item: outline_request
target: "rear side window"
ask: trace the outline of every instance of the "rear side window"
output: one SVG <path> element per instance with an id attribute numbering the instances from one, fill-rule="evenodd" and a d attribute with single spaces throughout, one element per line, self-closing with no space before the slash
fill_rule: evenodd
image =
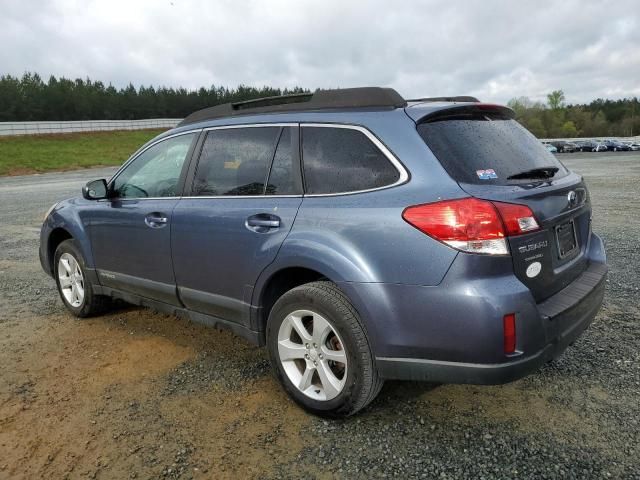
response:
<path id="1" fill-rule="evenodd" d="M 389 160 L 365 134 L 355 129 L 330 127 L 302 127 L 302 150 L 306 193 L 313 194 L 345 193 L 382 187 L 390 185 L 399 180 L 399 172 Z"/>
<path id="2" fill-rule="evenodd" d="M 524 182 L 521 180 L 509 179 L 507 177 L 538 168 L 555 167 L 559 169 L 554 178 L 565 176 L 568 172 L 558 160 L 545 147 L 539 140 L 517 122 L 498 112 L 473 113 L 450 115 L 419 124 L 417 128 L 420 135 L 452 178 L 458 182 L 476 184 L 496 184 L 501 185 Z"/>
<path id="3" fill-rule="evenodd" d="M 264 194 L 265 184 L 280 132 L 280 127 L 254 127 L 250 128 L 234 128 L 213 130 L 208 133 L 203 146 L 194 181 L 194 194 L 200 196 L 217 196 L 260 195 Z"/>

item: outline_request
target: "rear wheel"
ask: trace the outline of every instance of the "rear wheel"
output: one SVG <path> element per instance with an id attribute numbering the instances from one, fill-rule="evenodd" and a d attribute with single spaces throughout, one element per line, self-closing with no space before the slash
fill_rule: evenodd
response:
<path id="1" fill-rule="evenodd" d="M 313 282 L 293 289 L 283 295 L 272 308 L 267 325 L 267 342 L 270 356 L 277 377 L 287 392 L 297 403 L 314 414 L 325 416 L 345 416 L 353 414 L 367 405 L 378 395 L 383 382 L 378 376 L 368 340 L 357 313 L 345 295 L 332 282 Z"/>
<path id="2" fill-rule="evenodd" d="M 74 315 L 78 317 L 86 317 L 103 312 L 106 308 L 109 301 L 107 297 L 94 295 L 91 283 L 87 280 L 85 262 L 74 241 L 70 239 L 61 243 L 56 250 L 54 260 L 54 270 L 56 282 L 60 296 L 66 308 Z"/>

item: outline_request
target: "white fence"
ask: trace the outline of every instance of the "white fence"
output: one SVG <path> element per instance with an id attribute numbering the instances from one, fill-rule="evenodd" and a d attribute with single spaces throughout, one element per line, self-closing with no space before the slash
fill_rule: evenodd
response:
<path id="1" fill-rule="evenodd" d="M 22 122 L 0 122 L 0 136 L 17 135 L 50 134 L 95 131 L 124 130 L 133 130 L 159 128 L 173 128 L 183 119 L 144 119 L 142 120 L 98 120 L 76 121 L 44 121 Z"/>
<path id="2" fill-rule="evenodd" d="M 182 119 L 165 119 L 119 120 L 98 120 L 76 121 L 43 121 L 21 122 L 0 122 L 0 136 L 18 135 L 51 134 L 96 131 L 123 130 L 134 130 L 160 128 L 174 128 Z M 556 138 L 554 139 L 539 139 L 545 142 L 556 140 L 574 141 L 579 140 L 588 140 L 588 138 Z M 604 138 L 616 138 L 621 141 L 640 141 L 640 136 L 634 137 L 601 137 Z"/>

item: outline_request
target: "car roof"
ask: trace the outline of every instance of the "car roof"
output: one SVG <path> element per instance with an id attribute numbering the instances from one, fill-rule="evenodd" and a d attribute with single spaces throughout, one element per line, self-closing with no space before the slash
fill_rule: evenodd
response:
<path id="1" fill-rule="evenodd" d="M 371 87 L 323 90 L 312 93 L 305 93 L 261 98 L 238 102 L 226 103 L 203 109 L 195 112 L 186 117 L 178 126 L 183 126 L 209 120 L 242 116 L 262 114 L 343 109 L 374 109 L 389 110 L 406 106 L 407 102 L 398 92 L 391 88 Z"/>
<path id="2" fill-rule="evenodd" d="M 225 119 L 229 120 L 238 117 L 259 117 L 266 121 L 269 116 L 277 114 L 292 113 L 327 112 L 353 112 L 376 111 L 380 112 L 405 108 L 409 116 L 414 119 L 421 118 L 436 111 L 460 105 L 475 105 L 480 103 L 477 98 L 468 96 L 432 97 L 405 100 L 397 91 L 391 88 L 375 87 L 351 88 L 327 90 L 319 90 L 313 93 L 304 93 L 262 98 L 239 102 L 222 104 L 200 110 L 191 114 L 177 125 L 181 127 L 209 122 L 213 123 L 218 120 Z"/>

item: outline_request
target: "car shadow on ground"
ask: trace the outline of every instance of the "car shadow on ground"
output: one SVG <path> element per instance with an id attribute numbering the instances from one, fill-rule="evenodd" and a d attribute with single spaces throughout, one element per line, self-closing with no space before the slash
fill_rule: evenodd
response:
<path id="1" fill-rule="evenodd" d="M 398 401 L 406 402 L 416 400 L 425 394 L 434 391 L 443 384 L 434 383 L 411 381 L 390 381 L 385 382 L 380 394 L 371 407 L 372 410 L 393 410 L 397 407 Z"/>

